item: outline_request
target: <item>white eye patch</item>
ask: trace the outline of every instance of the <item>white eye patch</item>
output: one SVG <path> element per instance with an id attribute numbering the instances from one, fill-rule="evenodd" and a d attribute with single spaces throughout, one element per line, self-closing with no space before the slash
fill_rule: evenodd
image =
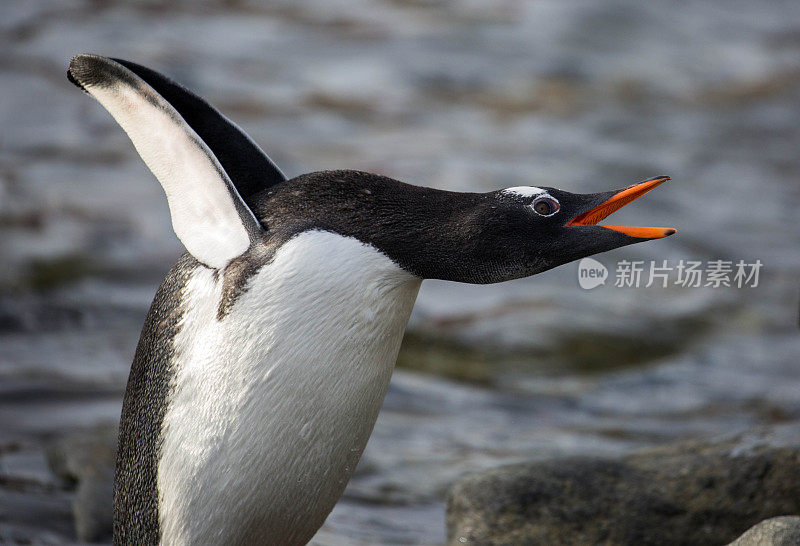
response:
<path id="1" fill-rule="evenodd" d="M 517 187 L 512 187 L 502 190 L 502 193 L 513 194 L 520 197 L 526 198 L 548 193 L 544 189 L 532 186 L 519 186 Z"/>

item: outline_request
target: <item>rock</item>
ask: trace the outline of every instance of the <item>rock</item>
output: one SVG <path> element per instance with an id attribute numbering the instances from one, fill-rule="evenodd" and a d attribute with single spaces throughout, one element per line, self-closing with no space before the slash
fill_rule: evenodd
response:
<path id="1" fill-rule="evenodd" d="M 724 544 L 733 540 L 747 528 L 766 518 L 800 512 L 800 483 L 796 478 L 800 470 L 800 423 L 715 439 L 710 442 L 691 442 L 642 451 L 618 460 L 579 458 L 518 464 L 485 471 L 465 477 L 450 490 L 447 503 L 448 544 L 638 544 Z"/>
<path id="2" fill-rule="evenodd" d="M 75 496 L 72 501 L 72 511 L 76 534 L 79 540 L 89 542 L 105 541 L 111 538 L 113 523 L 113 485 L 117 432 L 117 427 L 100 427 L 94 430 L 81 432 L 58 440 L 49 447 L 48 454 L 51 468 L 56 475 L 68 482 L 76 484 Z"/>
<path id="3" fill-rule="evenodd" d="M 73 519 L 70 509 L 70 499 L 67 493 L 57 490 L 19 490 L 13 487 L 0 486 L 0 544 L 24 544 L 47 545 L 74 544 Z"/>
<path id="4" fill-rule="evenodd" d="M 765 520 L 752 527 L 741 536 L 728 546 L 795 546 L 800 544 L 800 516 L 783 516 Z"/>

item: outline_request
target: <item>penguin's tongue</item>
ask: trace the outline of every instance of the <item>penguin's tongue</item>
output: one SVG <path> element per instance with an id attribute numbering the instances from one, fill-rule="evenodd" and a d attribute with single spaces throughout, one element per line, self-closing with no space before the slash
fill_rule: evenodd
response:
<path id="1" fill-rule="evenodd" d="M 670 178 L 666 176 L 661 176 L 631 186 L 617 193 L 605 202 L 590 210 L 577 216 L 568 222 L 565 226 L 595 225 L 617 210 L 645 194 Z M 625 226 L 599 226 L 633 237 L 645 239 L 654 239 L 666 237 L 676 232 L 675 228 Z"/>

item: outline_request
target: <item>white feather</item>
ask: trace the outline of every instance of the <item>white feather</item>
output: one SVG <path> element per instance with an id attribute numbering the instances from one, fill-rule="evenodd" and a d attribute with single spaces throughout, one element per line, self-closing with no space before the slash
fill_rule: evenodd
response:
<path id="1" fill-rule="evenodd" d="M 221 323 L 215 316 L 222 288 L 210 270 L 197 269 L 186 287 L 186 312 L 176 341 L 177 372 L 163 426 L 164 437 L 158 469 L 159 511 L 163 544 L 305 544 L 319 528 L 342 493 L 364 449 L 380 409 L 421 280 L 404 271 L 383 254 L 357 240 L 322 231 L 308 231 L 283 244 L 271 262 L 252 278 L 244 292 Z"/>

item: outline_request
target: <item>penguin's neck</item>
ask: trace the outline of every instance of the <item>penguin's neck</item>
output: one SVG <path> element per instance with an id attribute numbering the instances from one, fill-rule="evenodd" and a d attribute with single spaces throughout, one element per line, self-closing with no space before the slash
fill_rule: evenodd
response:
<path id="1" fill-rule="evenodd" d="M 320 231 L 308 231 L 281 245 L 271 261 L 249 279 L 244 291 L 221 321 L 216 317 L 224 280 L 202 266 L 193 272 L 184 291 L 184 316 L 174 342 L 176 367 L 162 427 L 161 453 L 158 464 L 159 515 L 162 544 L 267 542 L 284 544 L 305 543 L 323 522 L 344 489 L 367 442 L 384 398 L 405 328 L 421 282 L 372 247 L 355 239 Z"/>

